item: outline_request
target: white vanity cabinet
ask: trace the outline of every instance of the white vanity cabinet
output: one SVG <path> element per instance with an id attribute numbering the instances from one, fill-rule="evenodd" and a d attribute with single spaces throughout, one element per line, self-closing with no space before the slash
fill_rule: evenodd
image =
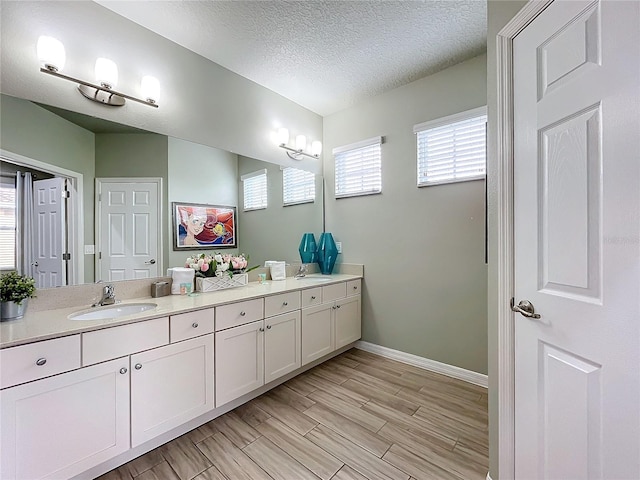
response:
<path id="1" fill-rule="evenodd" d="M 361 280 L 356 280 L 347 282 L 323 286 L 321 292 L 322 304 L 302 309 L 302 365 L 305 365 L 361 338 Z M 319 289 L 315 288 L 312 296 L 317 298 Z M 303 300 L 307 297 L 303 292 Z"/>
<path id="2" fill-rule="evenodd" d="M 129 392 L 129 357 L 124 357 L 0 391 L 1 418 L 0 453 L 0 476 L 3 480 L 46 479 L 70 478 L 129 449 Z"/>
<path id="3" fill-rule="evenodd" d="M 131 441 L 132 447 L 139 445 L 190 420 L 213 409 L 214 405 L 214 334 L 209 334 L 135 354 L 131 356 Z"/>
<path id="4" fill-rule="evenodd" d="M 246 302 L 225 306 L 217 311 L 216 331 L 216 406 L 220 406 L 301 367 L 301 320 L 300 309 L 301 298 L 300 291 L 265 297 L 263 311 L 253 305 L 253 312 L 265 312 L 268 318 L 221 330 L 218 325 L 227 326 L 232 322 L 222 315 L 234 315 L 235 322 L 243 322 L 246 316 L 238 317 L 237 312 L 250 311 Z"/>

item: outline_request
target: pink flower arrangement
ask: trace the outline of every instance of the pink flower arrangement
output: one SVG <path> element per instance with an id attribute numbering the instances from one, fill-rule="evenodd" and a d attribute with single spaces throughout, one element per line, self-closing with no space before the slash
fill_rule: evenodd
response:
<path id="1" fill-rule="evenodd" d="M 235 273 L 245 273 L 248 265 L 248 260 L 243 253 L 239 255 L 221 254 L 217 253 L 213 255 L 203 254 L 188 257 L 185 262 L 185 267 L 192 268 L 196 271 L 196 276 L 205 277 L 221 276 L 225 274 L 231 276 Z"/>

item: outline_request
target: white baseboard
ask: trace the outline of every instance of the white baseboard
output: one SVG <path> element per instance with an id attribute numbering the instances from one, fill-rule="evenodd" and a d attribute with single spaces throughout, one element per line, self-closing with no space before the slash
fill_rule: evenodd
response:
<path id="1" fill-rule="evenodd" d="M 380 355 L 384 357 L 438 373 L 468 382 L 488 389 L 488 379 L 487 375 L 482 374 L 422 357 L 363 341 L 358 341 L 354 346 L 359 349 Z"/>

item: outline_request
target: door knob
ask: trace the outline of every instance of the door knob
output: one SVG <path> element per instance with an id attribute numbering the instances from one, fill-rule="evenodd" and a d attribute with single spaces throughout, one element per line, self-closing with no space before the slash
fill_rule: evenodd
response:
<path id="1" fill-rule="evenodd" d="M 519 313 L 525 317 L 537 319 L 541 318 L 541 315 L 535 313 L 535 309 L 532 303 L 527 300 L 520 301 L 518 305 L 515 305 L 515 299 L 512 297 L 510 301 L 510 306 L 512 311 Z"/>
<path id="2" fill-rule="evenodd" d="M 30 264 L 35 267 L 38 267 L 39 265 L 37 261 L 33 262 Z"/>
<path id="3" fill-rule="evenodd" d="M 155 259 L 151 259 L 150 261 L 145 262 L 145 264 L 149 264 L 152 265 L 156 263 L 156 260 Z"/>

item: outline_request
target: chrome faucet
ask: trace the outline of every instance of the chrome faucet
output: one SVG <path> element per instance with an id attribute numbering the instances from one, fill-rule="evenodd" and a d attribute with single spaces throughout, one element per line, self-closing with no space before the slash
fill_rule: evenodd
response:
<path id="1" fill-rule="evenodd" d="M 305 277 L 308 272 L 307 265 L 305 264 L 301 264 L 297 272 L 294 276 L 296 278 L 301 278 Z"/>
<path id="2" fill-rule="evenodd" d="M 113 284 L 109 284 L 103 287 L 102 297 L 100 301 L 92 305 L 92 307 L 110 305 L 116 304 L 115 293 L 115 288 Z"/>

